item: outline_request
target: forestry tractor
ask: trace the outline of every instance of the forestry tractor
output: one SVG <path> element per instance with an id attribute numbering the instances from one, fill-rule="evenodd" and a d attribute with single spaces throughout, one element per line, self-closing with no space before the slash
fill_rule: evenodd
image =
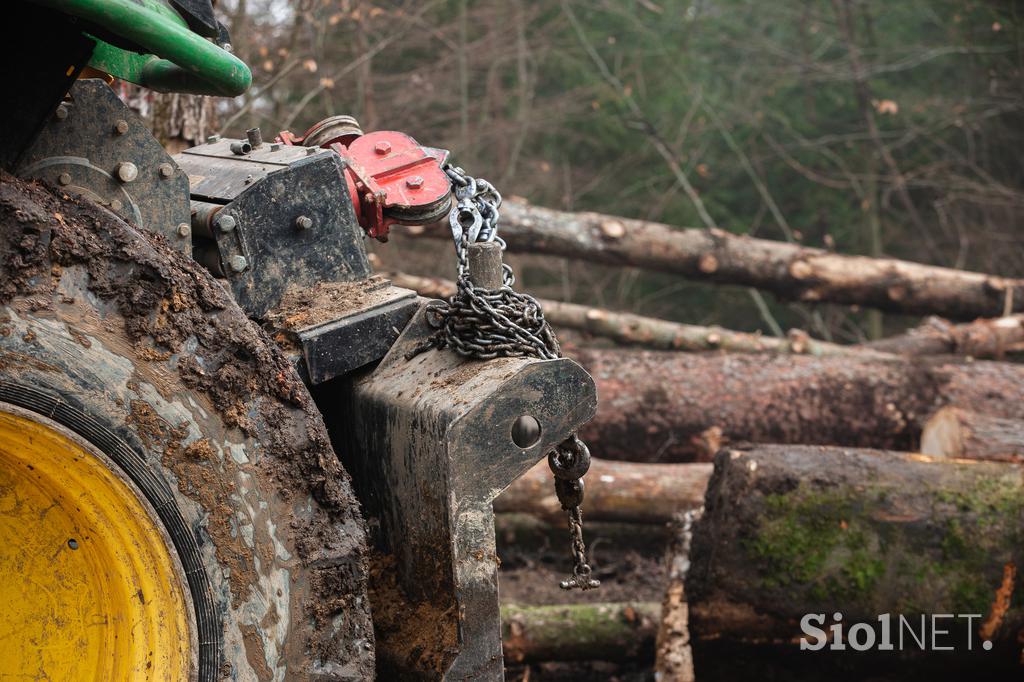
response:
<path id="1" fill-rule="evenodd" d="M 249 130 L 245 139 L 210 138 L 172 158 L 109 86 L 115 78 L 160 91 L 234 97 L 250 87 L 250 70 L 231 53 L 227 31 L 215 18 L 210 0 L 21 0 L 8 4 L 3 29 L 9 50 L 0 136 L 0 530 L 0 678 L 63 680 L 501 680 L 503 673 L 492 499 L 546 455 L 573 534 L 574 573 L 562 586 L 592 587 L 580 536 L 581 481 L 590 457 L 574 433 L 596 411 L 595 385 L 583 368 L 562 356 L 534 301 L 514 292 L 495 229 L 499 194 L 448 162 L 448 154 L 395 131 L 363 132 L 352 117 L 334 115 L 299 135 Z M 392 225 L 423 225 L 447 220 L 455 239 L 461 299 L 432 303 L 372 272 L 365 239 L 385 240 Z"/>

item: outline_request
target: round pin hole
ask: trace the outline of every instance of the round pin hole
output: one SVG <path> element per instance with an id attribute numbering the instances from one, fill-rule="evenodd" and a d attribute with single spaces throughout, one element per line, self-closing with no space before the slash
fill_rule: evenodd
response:
<path id="1" fill-rule="evenodd" d="M 79 544 L 77 540 L 72 538 L 67 541 L 67 544 L 69 548 L 73 550 L 77 550 L 79 546 Z"/>
<path id="2" fill-rule="evenodd" d="M 540 440 L 541 434 L 541 427 L 537 419 L 530 415 L 522 415 L 516 419 L 512 427 L 511 435 L 514 443 L 521 448 L 528 448 L 533 446 Z"/>

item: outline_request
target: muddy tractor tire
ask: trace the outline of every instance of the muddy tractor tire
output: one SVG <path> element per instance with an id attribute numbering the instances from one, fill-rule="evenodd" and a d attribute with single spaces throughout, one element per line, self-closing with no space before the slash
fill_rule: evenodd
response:
<path id="1" fill-rule="evenodd" d="M 374 638 L 367 597 L 365 528 L 348 477 L 333 452 L 319 412 L 290 363 L 261 329 L 246 318 L 215 278 L 154 236 L 142 234 L 99 206 L 5 174 L 0 180 L 0 584 L 5 616 L 0 626 L 0 674 L 46 675 L 47 679 L 218 680 L 360 680 L 374 677 Z"/>

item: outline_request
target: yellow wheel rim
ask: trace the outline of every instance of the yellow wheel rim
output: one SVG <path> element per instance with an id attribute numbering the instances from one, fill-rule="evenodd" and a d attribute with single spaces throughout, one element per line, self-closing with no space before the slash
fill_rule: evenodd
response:
<path id="1" fill-rule="evenodd" d="M 133 485 L 122 479 L 103 454 L 61 426 L 30 413 L 3 405 L 0 412 L 0 679 L 91 680 L 188 680 L 193 670 L 190 602 L 178 578 L 181 569 L 154 514 Z"/>

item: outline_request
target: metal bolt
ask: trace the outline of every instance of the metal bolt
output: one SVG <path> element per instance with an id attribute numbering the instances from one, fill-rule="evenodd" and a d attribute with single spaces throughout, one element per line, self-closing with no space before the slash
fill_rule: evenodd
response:
<path id="1" fill-rule="evenodd" d="M 390 143 L 385 140 L 383 140 L 376 143 L 374 147 L 375 152 L 379 155 L 386 155 L 391 151 L 392 147 Z"/>
<path id="2" fill-rule="evenodd" d="M 418 189 L 422 187 L 424 182 L 423 178 L 419 176 L 414 176 L 407 179 L 406 182 L 407 187 L 411 189 Z"/>
<path id="3" fill-rule="evenodd" d="M 70 184 L 72 180 L 71 175 L 65 172 L 60 174 L 58 178 L 59 184 L 65 186 Z"/>
<path id="4" fill-rule="evenodd" d="M 206 140 L 207 144 L 214 144 L 220 141 L 221 137 L 217 134 L 213 134 L 208 136 Z"/>
<path id="5" fill-rule="evenodd" d="M 69 110 L 67 106 L 61 104 L 56 110 L 55 115 L 58 120 L 65 120 L 69 114 Z"/>
<path id="6" fill-rule="evenodd" d="M 120 212 L 123 206 L 121 201 L 117 199 L 113 199 L 110 204 L 110 209 L 116 212 Z"/>
<path id="7" fill-rule="evenodd" d="M 280 143 L 271 143 L 270 147 L 270 151 L 272 152 L 276 152 L 280 150 L 282 146 Z"/>
<path id="8" fill-rule="evenodd" d="M 123 135 L 127 133 L 129 129 L 129 123 L 125 120 L 118 120 L 114 126 L 114 130 L 115 134 L 119 135 Z"/>
<path id="9" fill-rule="evenodd" d="M 191 230 L 189 223 L 180 223 L 177 227 L 177 232 L 180 237 L 184 238 L 190 236 Z"/>
<path id="10" fill-rule="evenodd" d="M 263 143 L 260 127 L 255 127 L 247 130 L 246 132 L 247 138 L 253 149 L 259 148 Z"/>
<path id="11" fill-rule="evenodd" d="M 159 173 L 162 178 L 169 178 L 173 176 L 174 172 L 173 166 L 169 163 L 164 163 L 159 165 Z"/>
<path id="12" fill-rule="evenodd" d="M 73 550 L 77 550 L 79 546 L 79 544 L 76 539 L 71 539 L 67 540 L 67 544 L 69 548 Z"/>
<path id="13" fill-rule="evenodd" d="M 229 263 L 232 270 L 237 273 L 243 272 L 248 267 L 247 259 L 241 255 L 231 256 Z"/>
<path id="14" fill-rule="evenodd" d="M 300 229 L 305 230 L 309 229 L 313 226 L 313 222 L 311 218 L 307 216 L 303 215 L 297 218 L 295 222 L 296 227 Z"/>
<path id="15" fill-rule="evenodd" d="M 313 155 L 320 151 L 320 149 L 315 147 L 310 147 L 306 149 L 306 154 L 309 156 Z"/>
<path id="16" fill-rule="evenodd" d="M 115 170 L 116 175 L 121 182 L 128 183 L 134 181 L 138 176 L 138 167 L 132 162 L 125 161 L 118 164 Z"/>
<path id="17" fill-rule="evenodd" d="M 218 228 L 223 232 L 227 233 L 235 229 L 237 223 L 233 216 L 226 214 L 222 214 L 217 216 L 215 223 Z"/>
<path id="18" fill-rule="evenodd" d="M 541 428 L 537 419 L 530 415 L 522 415 L 516 419 L 512 427 L 511 436 L 515 444 L 521 448 L 528 448 L 534 445 L 539 441 L 541 434 Z"/>

